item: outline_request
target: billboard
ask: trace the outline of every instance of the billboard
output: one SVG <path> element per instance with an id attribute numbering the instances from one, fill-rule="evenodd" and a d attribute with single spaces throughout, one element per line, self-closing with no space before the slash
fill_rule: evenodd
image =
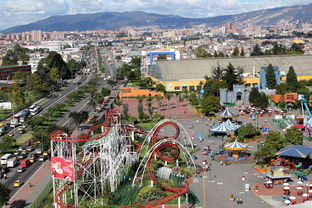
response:
<path id="1" fill-rule="evenodd" d="M 52 176 L 56 178 L 64 179 L 72 181 L 74 181 L 75 176 L 74 173 L 74 163 L 73 159 L 68 159 L 57 157 L 51 157 L 51 164 L 52 172 Z"/>

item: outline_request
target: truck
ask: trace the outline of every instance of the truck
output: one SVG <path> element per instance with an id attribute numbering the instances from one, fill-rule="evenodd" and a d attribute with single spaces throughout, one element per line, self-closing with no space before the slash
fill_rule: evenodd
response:
<path id="1" fill-rule="evenodd" d="M 16 166 L 17 164 L 17 159 L 16 158 L 12 158 L 7 161 L 7 166 L 8 168 L 12 168 Z"/>
<path id="2" fill-rule="evenodd" d="M 10 123 L 10 127 L 12 128 L 16 128 L 19 125 L 26 121 L 28 115 L 28 111 L 24 110 L 23 111 L 16 113 L 18 114 L 13 115 L 13 117 Z"/>
<path id="3" fill-rule="evenodd" d="M 20 167 L 28 168 L 26 167 L 30 166 L 31 162 L 30 164 L 30 160 L 26 159 L 22 160 L 20 163 Z"/>
<path id="4" fill-rule="evenodd" d="M 7 165 L 8 161 L 12 156 L 13 155 L 9 153 L 4 155 L 3 155 L 0 160 L 1 165 Z"/>
<path id="5" fill-rule="evenodd" d="M 19 116 L 18 114 L 15 114 L 10 122 L 10 127 L 13 128 L 17 127 L 19 124 L 20 123 Z"/>

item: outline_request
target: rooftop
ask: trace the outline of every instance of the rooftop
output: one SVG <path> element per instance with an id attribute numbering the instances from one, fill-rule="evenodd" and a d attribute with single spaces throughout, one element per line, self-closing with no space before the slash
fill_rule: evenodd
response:
<path id="1" fill-rule="evenodd" d="M 219 65 L 222 67 L 226 67 L 230 62 L 236 67 L 243 68 L 245 73 L 252 73 L 255 68 L 255 72 L 259 72 L 262 67 L 271 64 L 274 66 L 279 66 L 281 71 L 285 71 L 287 73 L 290 66 L 293 66 L 298 76 L 299 75 L 312 75 L 312 56 L 305 55 L 301 56 L 272 56 L 250 57 L 224 58 L 216 58 L 202 59 L 190 60 L 168 61 L 158 61 L 157 64 L 158 71 L 151 72 L 151 75 L 155 77 L 164 81 L 194 80 L 204 80 L 205 75 L 211 76 L 211 72 L 213 68 Z"/>

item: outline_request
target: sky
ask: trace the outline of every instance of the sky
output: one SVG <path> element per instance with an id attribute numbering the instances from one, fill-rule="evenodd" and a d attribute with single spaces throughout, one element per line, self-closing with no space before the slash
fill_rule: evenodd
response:
<path id="1" fill-rule="evenodd" d="M 108 11 L 141 11 L 184 16 L 185 17 L 207 17 L 239 13 L 282 6 L 299 5 L 312 3 L 312 0 L 0 0 L 0 30 L 14 26 L 30 23 L 54 15 L 58 15 L 84 13 L 92 13 Z"/>

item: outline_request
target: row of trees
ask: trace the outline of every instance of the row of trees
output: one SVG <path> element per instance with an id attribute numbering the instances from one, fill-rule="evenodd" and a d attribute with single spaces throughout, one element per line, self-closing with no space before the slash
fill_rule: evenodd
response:
<path id="1" fill-rule="evenodd" d="M 76 73 L 85 66 L 85 62 L 78 62 L 72 59 L 67 64 L 58 53 L 54 52 L 50 52 L 48 56 L 40 61 L 36 72 L 32 74 L 25 72 L 16 72 L 12 78 L 16 82 L 12 86 L 2 91 L 4 92 L 0 94 L 0 99 L 5 100 L 9 100 L 13 102 L 16 108 L 22 107 L 33 102 L 40 97 L 46 96 L 50 92 L 58 89 L 61 85 L 63 79 L 73 78 Z"/>
<path id="2" fill-rule="evenodd" d="M 298 144 L 302 144 L 304 135 L 303 132 L 295 127 L 294 127 L 287 129 L 285 135 L 282 135 L 280 132 L 276 131 L 270 131 L 270 132 L 266 138 L 265 142 L 263 143 L 255 154 L 255 156 L 257 159 L 262 161 L 266 163 L 271 160 L 271 158 L 275 157 L 275 153 L 282 148 L 288 144 L 296 145 Z"/>
<path id="3" fill-rule="evenodd" d="M 196 57 L 199 58 L 204 58 L 221 57 L 229 57 L 228 55 L 223 53 L 224 52 L 219 52 L 215 51 L 213 54 L 209 53 L 203 48 L 197 47 L 194 51 Z M 239 55 L 244 56 L 245 54 L 243 49 L 241 49 L 241 52 L 238 52 L 234 50 L 233 55 L 235 51 L 235 55 L 237 53 L 236 57 L 237 56 Z"/>
<path id="4" fill-rule="evenodd" d="M 253 48 L 253 50 L 251 54 L 249 55 L 253 56 L 257 56 L 272 55 L 278 55 L 297 54 L 303 54 L 304 52 L 304 44 L 300 43 L 293 43 L 289 49 L 288 49 L 284 46 L 279 44 L 276 42 L 274 42 L 273 45 L 273 49 L 268 49 L 263 52 L 261 49 L 261 48 L 257 43 Z M 272 44 L 272 42 L 264 42 L 262 45 Z"/>
<path id="5" fill-rule="evenodd" d="M 2 57 L 2 64 L 3 66 L 10 65 L 17 65 L 19 60 L 20 62 L 21 60 L 22 64 L 27 64 L 29 60 L 29 56 L 28 54 L 30 50 L 26 48 L 21 47 L 19 44 L 15 44 L 12 49 L 8 50 L 6 55 Z"/>

